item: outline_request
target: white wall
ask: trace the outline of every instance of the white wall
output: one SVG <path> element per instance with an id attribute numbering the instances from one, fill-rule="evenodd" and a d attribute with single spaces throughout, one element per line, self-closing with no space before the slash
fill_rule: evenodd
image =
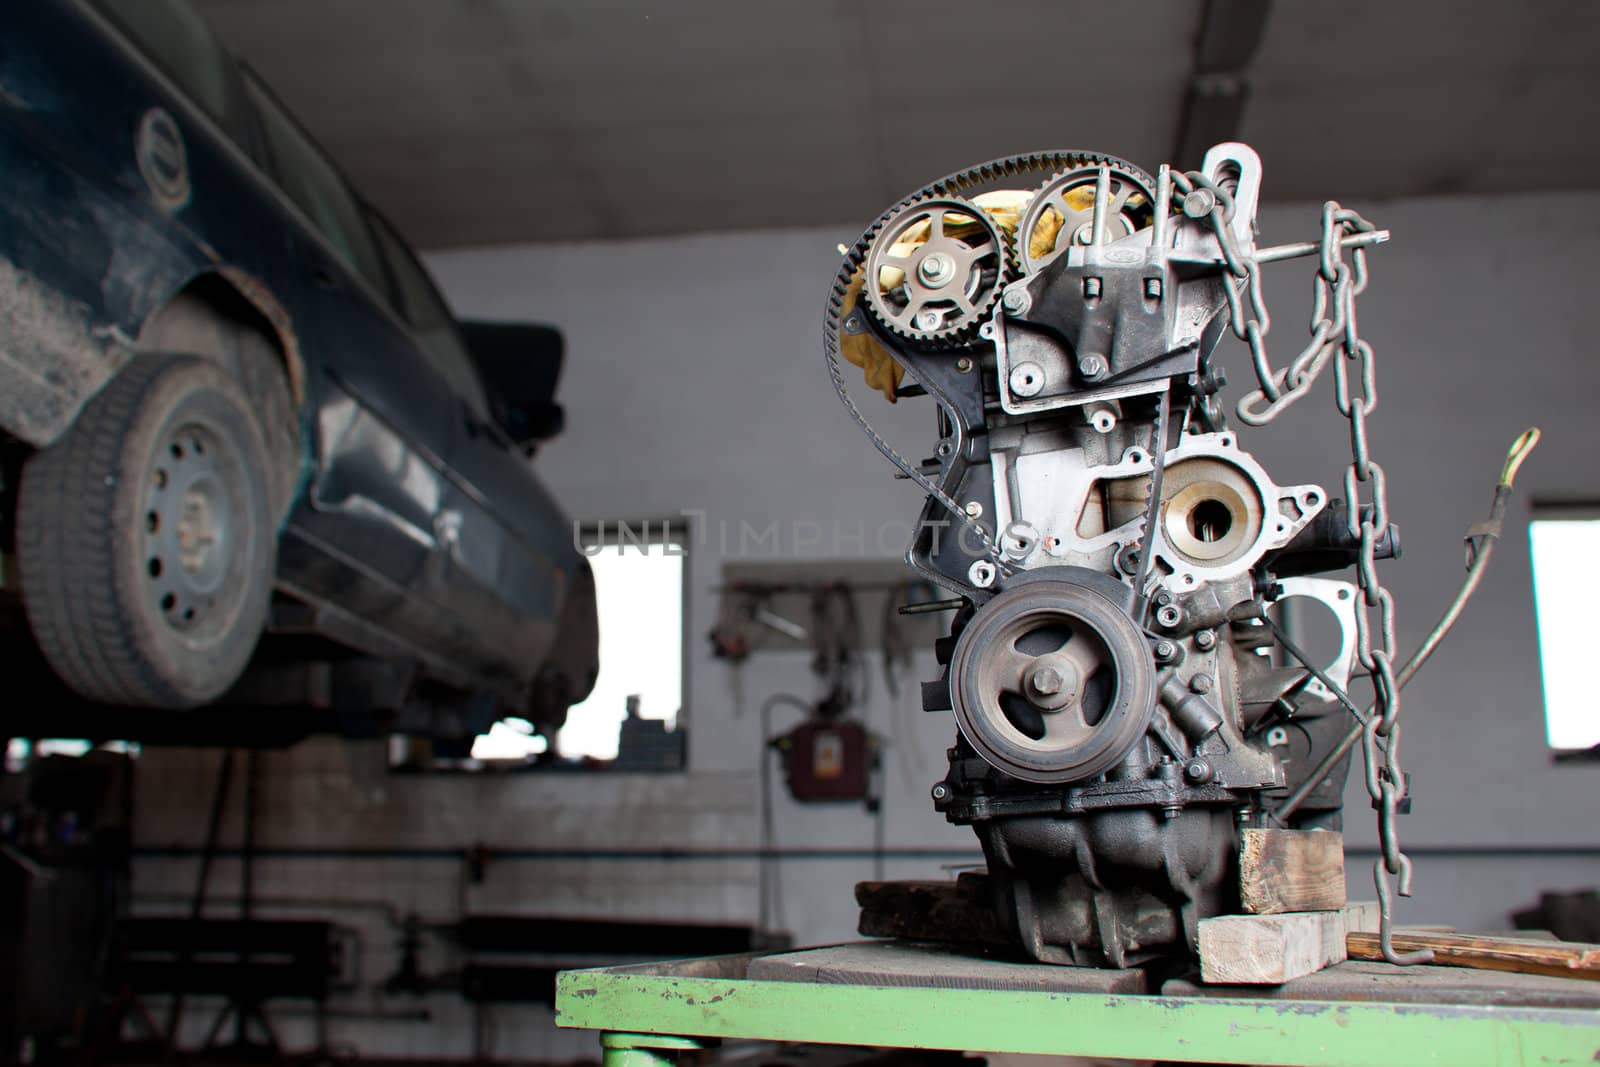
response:
<path id="1" fill-rule="evenodd" d="M 780 525 L 779 554 L 793 555 L 796 522 L 868 531 L 865 549 L 847 544 L 843 555 L 896 556 L 901 544 L 873 545 L 880 526 L 913 521 L 921 502 L 855 428 L 832 394 L 819 352 L 824 292 L 854 226 L 609 244 L 484 249 L 428 257 L 461 315 L 555 322 L 567 333 L 569 358 L 561 390 L 570 428 L 537 459 L 544 478 L 578 519 L 705 514 L 706 542 L 692 545 L 687 709 L 692 769 L 687 777 L 461 783 L 382 780 L 321 744 L 281 757 L 271 790 L 281 808 L 262 828 L 265 847 L 586 846 L 749 848 L 757 843 L 757 706 L 772 692 L 814 693 L 804 655 L 758 655 L 738 672 L 711 658 L 704 635 L 715 619 L 714 585 L 724 559 L 739 557 L 740 526 Z M 1496 929 L 1543 888 L 1596 884 L 1594 767 L 1551 764 L 1544 740 L 1524 521 L 1529 498 L 1600 497 L 1600 460 L 1591 438 L 1600 367 L 1588 336 L 1590 265 L 1600 253 L 1600 194 L 1411 201 L 1373 205 L 1368 214 L 1396 236 L 1372 257 L 1372 286 L 1361 302 L 1361 329 L 1378 351 L 1381 405 L 1373 420 L 1372 447 L 1389 472 L 1391 509 L 1404 534 L 1405 559 L 1381 566 L 1398 598 L 1402 649 L 1414 647 L 1460 580 L 1462 530 L 1485 513 L 1506 443 L 1529 423 L 1545 429 L 1493 568 L 1458 631 L 1406 695 L 1404 760 L 1413 777 L 1417 810 L 1401 822 L 1404 841 L 1419 848 L 1416 899 L 1401 910 L 1406 919 Z M 548 914 L 754 919 L 756 870 L 750 861 L 593 862 L 492 864 L 479 906 Z M 880 683 L 866 718 L 900 744 L 887 758 L 887 843 L 924 853 L 889 864 L 888 877 L 938 876 L 941 864 L 977 854 L 970 831 L 945 825 L 927 800 L 954 726 L 917 710 L 915 685 L 891 706 Z M 850 884 L 870 874 L 871 825 L 859 810 L 779 804 L 778 846 L 840 849 L 841 857 L 783 863 L 786 920 L 802 944 L 851 937 L 855 913 Z M 284 856 L 261 863 L 264 891 L 355 898 L 395 896 L 433 917 L 449 918 L 457 904 L 455 871 L 424 859 L 332 861 Z M 1336 480 L 1347 444 L 1326 383 L 1277 427 L 1240 436 L 1280 482 Z M 198 841 L 210 765 L 169 752 L 146 757 L 141 844 Z M 464 1012 L 447 997 L 428 1000 L 450 1025 L 339 1024 L 366 1052 L 459 1055 L 471 1047 Z M 1273 348 L 1284 355 L 1301 345 L 1311 266 L 1304 261 L 1272 268 Z M 889 406 L 858 387 L 864 409 L 912 456 L 926 455 L 933 416 L 926 400 Z M 572 1055 L 588 1047 L 580 1037 L 547 1038 L 540 1013 L 502 1011 L 502 1053 Z M 1289 205 L 1263 213 L 1264 243 L 1312 238 L 1317 205 Z M 149 858 L 138 866 L 141 892 L 187 888 L 193 861 Z M 1355 850 L 1375 844 L 1365 793 L 1352 785 L 1347 837 Z M 393 966 L 392 936 L 374 919 L 369 981 Z M 1367 854 L 1352 863 L 1352 894 L 1368 898 Z M 1236 348 L 1225 359 L 1237 393 L 1249 370 Z"/>

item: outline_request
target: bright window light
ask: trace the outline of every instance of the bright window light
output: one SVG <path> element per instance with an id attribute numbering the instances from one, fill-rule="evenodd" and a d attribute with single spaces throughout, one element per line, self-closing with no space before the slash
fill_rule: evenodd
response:
<path id="1" fill-rule="evenodd" d="M 535 735 L 533 726 L 525 720 L 513 718 L 494 723 L 488 733 L 479 735 L 475 740 L 470 753 L 472 759 L 482 761 L 500 761 L 523 762 L 546 751 L 548 747 L 548 740 L 542 736 Z"/>
<path id="2" fill-rule="evenodd" d="M 683 681 L 684 539 L 677 529 L 666 539 L 659 523 L 648 526 L 654 541 L 643 546 L 631 540 L 592 549 L 599 631 L 599 675 L 591 696 L 570 710 L 567 725 L 559 732 L 557 748 L 561 756 L 611 760 L 617 756 L 620 725 L 626 714 L 628 696 L 638 695 L 640 718 L 676 721 L 682 706 Z"/>
<path id="3" fill-rule="evenodd" d="M 34 739 L 12 738 L 6 745 L 3 755 L 3 767 L 9 773 L 20 773 L 31 761 L 49 756 L 82 757 L 96 747 L 95 742 L 84 739 L 66 739 L 56 738 Z M 138 758 L 141 753 L 141 745 L 131 742 L 113 740 L 100 743 L 98 747 L 104 750 Z"/>
<path id="4" fill-rule="evenodd" d="M 1578 517 L 1536 517 L 1530 524 L 1533 581 L 1549 746 L 1559 750 L 1587 749 L 1600 743 L 1600 706 L 1588 675 L 1592 653 L 1588 648 L 1593 606 L 1600 597 L 1600 514 L 1592 512 Z"/>

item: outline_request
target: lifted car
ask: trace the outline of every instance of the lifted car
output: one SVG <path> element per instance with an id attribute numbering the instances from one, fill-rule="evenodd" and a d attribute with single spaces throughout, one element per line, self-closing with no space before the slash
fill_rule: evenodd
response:
<path id="1" fill-rule="evenodd" d="M 468 736 L 511 714 L 553 730 L 591 689 L 597 669 L 593 578 L 565 518 L 528 463 L 535 444 L 561 425 L 552 396 L 561 357 L 560 336 L 548 328 L 495 324 L 461 330 L 415 256 L 256 77 L 236 64 L 180 0 L 44 0 L 0 6 L 0 401 L 0 551 L 6 558 L 4 604 L 83 708 L 176 709 L 219 703 L 324 710 L 343 728 Z M 14 689 L 4 705 L 12 732 L 37 732 L 44 691 Z M 71 727 L 61 700 L 49 699 L 45 724 L 58 735 Z M 11 683 L 24 676 L 17 633 L 6 656 Z"/>

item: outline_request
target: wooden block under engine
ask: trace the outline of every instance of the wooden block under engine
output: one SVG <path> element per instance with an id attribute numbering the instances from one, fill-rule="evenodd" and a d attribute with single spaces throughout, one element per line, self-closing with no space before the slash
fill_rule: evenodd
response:
<path id="1" fill-rule="evenodd" d="M 1346 905 L 1344 858 L 1341 833 L 1323 830 L 1244 829 L 1240 846 L 1240 893 L 1243 910 L 1251 915 L 1338 910 Z"/>
<path id="2" fill-rule="evenodd" d="M 1369 927 L 1375 906 L 1360 904 L 1336 910 L 1291 912 L 1268 915 L 1232 915 L 1203 919 L 1199 924 L 1199 950 L 1202 981 L 1209 984 L 1278 984 L 1307 975 L 1347 958 L 1346 939 L 1349 932 Z"/>

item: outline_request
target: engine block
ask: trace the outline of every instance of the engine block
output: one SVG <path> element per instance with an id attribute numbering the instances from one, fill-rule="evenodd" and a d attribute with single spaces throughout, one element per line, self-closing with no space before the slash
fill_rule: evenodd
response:
<path id="1" fill-rule="evenodd" d="M 1317 484 L 1279 485 L 1231 428 L 1217 396 L 1227 382 L 1212 356 L 1257 281 L 1228 267 L 1254 255 L 1261 162 L 1245 144 L 1215 146 L 1193 180 L 1162 168 L 1157 179 L 1125 161 L 1092 153 L 1049 152 L 986 164 L 935 183 L 884 214 L 848 255 L 829 309 L 827 349 L 843 397 L 837 355 L 861 366 L 894 398 L 927 394 L 937 403 L 937 437 L 932 458 L 909 464 L 874 433 L 874 442 L 929 494 L 907 559 L 918 572 L 957 595 L 952 631 L 936 647 L 944 676 L 923 686 L 926 710 L 952 712 L 959 730 L 946 776 L 932 788 L 937 811 L 978 833 L 998 907 L 1034 959 L 1117 966 L 1195 950 L 1198 919 L 1237 909 L 1237 841 L 1240 828 L 1273 824 L 1278 804 L 1345 731 L 1345 710 L 1328 686 L 1345 687 L 1357 665 L 1356 585 L 1313 576 L 1357 563 L 1362 515 Z M 1337 659 L 1310 670 L 1286 658 L 1270 606 L 1305 596 L 1332 610 L 1344 638 Z M 1338 828 L 1346 763 L 1298 806 L 1286 826 Z M 1371 559 L 1398 554 L 1397 534 L 1386 522 L 1370 546 Z M 1012 192 L 1019 176 L 1047 176 L 1030 191 Z"/>

